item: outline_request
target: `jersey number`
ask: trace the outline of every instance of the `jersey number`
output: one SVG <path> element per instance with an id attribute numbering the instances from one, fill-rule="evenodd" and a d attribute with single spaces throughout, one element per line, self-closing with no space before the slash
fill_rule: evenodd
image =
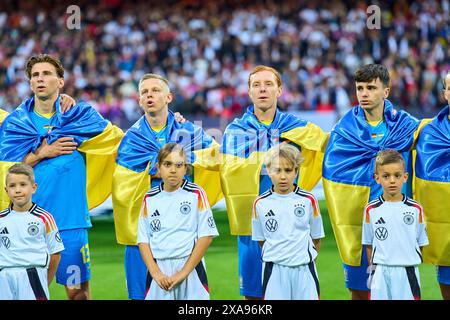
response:
<path id="1" fill-rule="evenodd" d="M 86 244 L 85 245 L 81 247 L 80 251 L 82 255 L 83 263 L 86 264 L 90 262 L 90 257 L 89 246 L 90 245 Z"/>

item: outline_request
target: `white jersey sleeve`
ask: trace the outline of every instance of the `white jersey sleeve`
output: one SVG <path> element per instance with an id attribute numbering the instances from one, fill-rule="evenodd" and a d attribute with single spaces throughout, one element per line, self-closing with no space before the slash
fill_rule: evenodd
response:
<path id="1" fill-rule="evenodd" d="M 429 240 L 427 234 L 425 219 L 423 214 L 422 207 L 420 207 L 418 220 L 417 227 L 417 240 L 418 244 L 420 247 L 425 246 L 429 244 Z"/>
<path id="2" fill-rule="evenodd" d="M 150 243 L 151 230 L 150 229 L 149 224 L 147 220 L 147 204 L 146 202 L 147 198 L 147 194 L 144 198 L 140 213 L 140 214 L 138 222 L 138 226 L 137 243 Z"/>
<path id="3" fill-rule="evenodd" d="M 258 205 L 255 203 L 253 207 L 253 211 L 252 226 L 252 240 L 257 241 L 266 241 L 259 216 L 258 209 Z"/>
<path id="4" fill-rule="evenodd" d="M 198 197 L 198 203 L 197 207 L 198 213 L 198 222 L 197 237 L 199 238 L 209 236 L 215 237 L 219 235 L 215 222 L 206 194 L 201 188 Z"/>
<path id="5" fill-rule="evenodd" d="M 323 223 L 318 204 L 317 199 L 313 196 L 310 203 L 310 222 L 309 220 L 311 238 L 313 239 L 317 239 L 324 238 L 325 236 L 323 225 Z"/>
<path id="6" fill-rule="evenodd" d="M 365 245 L 372 245 L 373 243 L 373 228 L 370 219 L 370 212 L 367 207 L 364 210 L 362 228 L 362 244 Z"/>
<path id="7" fill-rule="evenodd" d="M 47 245 L 48 250 L 50 254 L 54 254 L 62 251 L 65 249 L 58 229 L 54 219 L 52 215 L 48 213 L 47 212 L 48 218 L 45 223 L 46 225 L 46 233 L 45 238 Z"/>

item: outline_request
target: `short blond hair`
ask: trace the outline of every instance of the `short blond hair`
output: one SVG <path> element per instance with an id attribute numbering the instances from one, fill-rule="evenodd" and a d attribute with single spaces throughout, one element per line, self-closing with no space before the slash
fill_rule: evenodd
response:
<path id="1" fill-rule="evenodd" d="M 267 71 L 272 72 L 275 76 L 278 87 L 282 87 L 282 82 L 280 73 L 275 69 L 272 67 L 267 66 L 263 65 L 258 65 L 253 69 L 249 75 L 248 80 L 248 85 L 250 89 L 251 83 L 251 76 L 259 72 L 263 71 Z"/>
<path id="2" fill-rule="evenodd" d="M 388 149 L 386 150 L 380 151 L 377 156 L 375 162 L 375 174 L 377 171 L 379 166 L 387 165 L 388 164 L 397 163 L 402 164 L 402 165 L 405 171 L 406 169 L 405 161 L 402 155 L 396 150 L 392 149 Z"/>
<path id="3" fill-rule="evenodd" d="M 142 76 L 139 82 L 139 91 L 142 83 L 142 82 L 148 79 L 157 79 L 162 81 L 166 85 L 169 92 L 170 92 L 170 88 L 169 81 L 164 77 L 158 74 L 151 73 L 147 73 Z"/>
<path id="4" fill-rule="evenodd" d="M 301 154 L 300 150 L 295 146 L 291 144 L 287 143 L 281 143 L 269 149 L 266 154 L 264 159 L 264 163 L 267 169 L 270 169 L 274 160 L 280 158 L 286 159 L 291 166 L 297 170 L 299 170 L 300 165 L 303 163 L 304 159 Z"/>

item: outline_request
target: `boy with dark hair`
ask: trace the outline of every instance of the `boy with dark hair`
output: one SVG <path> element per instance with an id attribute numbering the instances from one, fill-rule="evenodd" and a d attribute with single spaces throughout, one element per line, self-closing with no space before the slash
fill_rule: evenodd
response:
<path id="1" fill-rule="evenodd" d="M 388 99 L 390 90 L 389 86 L 390 80 L 388 70 L 384 65 L 370 64 L 360 67 L 355 73 L 355 81 L 356 93 L 359 104 L 348 111 L 332 130 L 324 157 L 323 171 L 324 191 L 340 254 L 344 264 L 345 283 L 354 300 L 368 299 L 369 288 L 367 286 L 368 268 L 365 248 L 361 244 L 361 223 L 360 214 L 366 203 L 378 198 L 382 192 L 381 187 L 373 180 L 374 162 L 378 152 L 384 149 L 395 149 L 402 153 L 405 159 L 407 173 L 412 171 L 410 152 L 413 146 L 415 134 L 419 126 L 419 121 L 404 111 L 397 111 Z M 403 193 L 411 197 L 411 184 L 406 182 L 403 186 Z M 353 201 L 349 202 L 350 197 Z"/>
<path id="2" fill-rule="evenodd" d="M 369 278 L 370 298 L 374 300 L 420 300 L 421 296 L 418 265 L 422 262 L 422 247 L 428 245 L 428 240 L 422 206 L 402 193 L 402 187 L 408 179 L 408 174 L 405 169 L 405 162 L 401 154 L 394 150 L 384 150 L 379 153 L 376 159 L 374 179 L 382 186 L 383 194 L 364 208 L 362 244 L 367 246 L 367 253 L 368 261 L 371 266 L 371 274 Z"/>

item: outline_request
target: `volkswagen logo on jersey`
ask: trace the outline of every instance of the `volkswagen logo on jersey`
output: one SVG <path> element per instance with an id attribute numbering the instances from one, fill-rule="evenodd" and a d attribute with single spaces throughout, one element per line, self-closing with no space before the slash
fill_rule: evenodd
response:
<path id="1" fill-rule="evenodd" d="M 387 229 L 383 227 L 380 227 L 375 230 L 375 235 L 378 240 L 382 241 L 388 238 L 388 233 Z"/>
<path id="2" fill-rule="evenodd" d="M 215 225 L 213 217 L 209 217 L 207 220 L 208 225 L 210 228 L 214 228 Z"/>
<path id="3" fill-rule="evenodd" d="M 304 207 L 300 205 L 296 205 L 296 207 L 294 211 L 294 213 L 297 217 L 301 217 L 300 218 L 304 216 L 305 212 L 305 211 Z"/>
<path id="4" fill-rule="evenodd" d="M 275 232 L 277 230 L 278 226 L 278 224 L 276 220 L 274 219 L 270 219 L 266 221 L 265 225 L 266 229 L 270 232 Z"/>
<path id="5" fill-rule="evenodd" d="M 1 238 L 1 242 L 6 249 L 9 249 L 11 244 L 11 242 L 9 238 L 5 236 L 2 236 Z"/>
<path id="6" fill-rule="evenodd" d="M 190 204 L 189 202 L 183 202 L 182 204 L 181 202 L 180 212 L 185 215 L 190 213 L 191 209 Z"/>
<path id="7" fill-rule="evenodd" d="M 39 229 L 38 226 L 33 224 L 28 227 L 28 231 L 29 235 L 34 236 L 38 234 L 39 233 Z"/>
<path id="8" fill-rule="evenodd" d="M 405 224 L 410 225 L 414 223 L 414 219 L 413 214 L 412 212 L 406 212 L 405 211 L 403 220 Z"/>
<path id="9" fill-rule="evenodd" d="M 161 227 L 161 223 L 160 220 L 156 219 L 152 221 L 151 220 L 150 227 L 153 232 L 155 232 L 160 231 Z"/>

